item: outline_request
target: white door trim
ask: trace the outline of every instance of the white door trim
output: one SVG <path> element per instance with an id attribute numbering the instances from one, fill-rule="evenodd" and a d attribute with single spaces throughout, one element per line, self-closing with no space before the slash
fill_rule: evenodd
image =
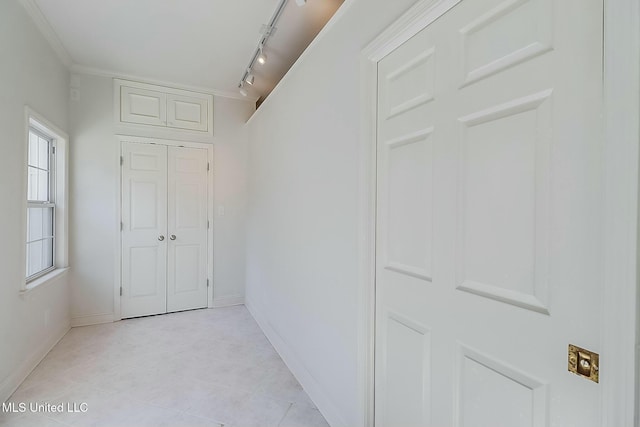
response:
<path id="1" fill-rule="evenodd" d="M 208 210 L 207 217 L 209 224 L 207 240 L 207 257 L 208 261 L 207 270 L 207 275 L 209 282 L 209 286 L 207 292 L 208 308 L 213 308 L 213 291 L 214 287 L 213 278 L 213 232 L 214 226 L 213 222 L 214 198 L 214 145 L 205 143 L 180 141 L 164 139 L 117 135 L 116 140 L 119 146 L 117 159 L 116 159 L 118 171 L 116 183 L 117 187 L 116 210 L 117 208 L 116 222 L 113 226 L 117 236 L 115 248 L 114 308 L 113 321 L 121 320 L 121 298 L 120 294 L 121 280 L 122 249 L 121 232 L 122 206 L 121 193 L 122 195 L 122 187 L 120 163 L 120 158 L 122 154 L 122 142 L 149 144 L 156 144 L 168 146 L 178 146 L 203 149 L 207 150 L 207 157 L 210 167 L 208 177 L 208 195 L 207 206 Z"/>
<path id="2" fill-rule="evenodd" d="M 603 262 L 604 266 L 603 323 L 601 374 L 603 393 L 601 426 L 605 427 L 638 426 L 636 418 L 637 373 L 637 298 L 638 214 L 640 119 L 640 9 L 637 0 L 603 0 L 605 10 L 604 43 L 605 59 L 604 87 L 605 101 L 605 146 L 603 154 L 606 168 L 605 198 Z M 377 63 L 383 58 L 463 0 L 421 0 L 368 45 L 362 52 L 360 58 L 360 103 L 361 107 L 359 153 L 359 249 L 358 376 L 360 425 L 372 427 L 374 423 L 375 248 L 376 158 Z"/>
<path id="3" fill-rule="evenodd" d="M 640 131 L 640 3 L 636 0 L 604 0 L 604 46 L 605 146 L 603 155 L 605 160 L 603 278 L 603 352 L 605 357 L 601 358 L 601 384 L 603 388 L 602 415 L 602 427 L 638 426 L 637 402 L 638 390 L 637 326 L 638 318 L 638 272 L 638 166 Z"/>

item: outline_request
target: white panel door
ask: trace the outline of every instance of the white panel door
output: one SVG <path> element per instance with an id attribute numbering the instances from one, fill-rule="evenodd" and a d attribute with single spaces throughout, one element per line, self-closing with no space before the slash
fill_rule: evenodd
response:
<path id="1" fill-rule="evenodd" d="M 600 334 L 602 179 L 602 0 L 465 0 L 378 63 L 378 166 L 376 300 L 376 426 L 536 427 L 599 426 L 600 385 L 567 372 L 567 345 L 572 344 L 600 352 Z"/>
<path id="2" fill-rule="evenodd" d="M 207 150 L 181 147 L 169 147 L 168 166 L 168 229 L 169 233 L 167 307 L 167 312 L 207 307 L 207 162 Z"/>
<path id="3" fill-rule="evenodd" d="M 167 125 L 173 128 L 202 131 L 208 131 L 208 98 L 202 98 L 194 97 L 172 94 L 167 94 Z"/>
<path id="4" fill-rule="evenodd" d="M 122 282 L 121 314 L 123 318 L 162 313 L 166 312 L 167 207 L 167 150 L 166 146 L 128 143 L 123 145 L 122 186 Z"/>

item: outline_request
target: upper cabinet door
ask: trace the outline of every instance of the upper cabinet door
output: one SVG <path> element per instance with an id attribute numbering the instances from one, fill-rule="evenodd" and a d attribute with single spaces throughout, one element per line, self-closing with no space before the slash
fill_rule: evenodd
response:
<path id="1" fill-rule="evenodd" d="M 163 93 L 144 89 L 125 86 L 121 86 L 121 122 L 161 126 L 166 126 L 167 118 L 167 95 Z"/>
<path id="2" fill-rule="evenodd" d="M 214 128 L 213 123 L 213 106 L 214 98 L 211 94 L 133 81 L 114 79 L 114 116 L 117 133 L 146 137 L 181 140 L 185 138 L 195 141 L 212 141 Z"/>
<path id="3" fill-rule="evenodd" d="M 167 94 L 167 126 L 172 128 L 202 131 L 208 131 L 208 99 L 202 98 L 172 94 Z"/>

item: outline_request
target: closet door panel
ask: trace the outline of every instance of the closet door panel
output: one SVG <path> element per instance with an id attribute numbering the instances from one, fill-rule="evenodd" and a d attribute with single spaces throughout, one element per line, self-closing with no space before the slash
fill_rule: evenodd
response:
<path id="1" fill-rule="evenodd" d="M 167 147 L 158 145 L 126 143 L 123 146 L 122 184 L 122 288 L 121 311 L 122 318 L 150 315 L 166 312 L 166 268 L 167 246 L 166 236 L 167 220 Z"/>
<path id="2" fill-rule="evenodd" d="M 168 276 L 167 297 L 167 311 L 170 312 L 207 307 L 207 161 L 206 150 L 180 147 L 169 147 L 168 156 L 168 228 L 169 238 L 167 272 Z"/>

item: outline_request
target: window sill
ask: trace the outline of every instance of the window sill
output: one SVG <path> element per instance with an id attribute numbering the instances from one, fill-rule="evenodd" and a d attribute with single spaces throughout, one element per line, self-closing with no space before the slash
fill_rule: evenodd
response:
<path id="1" fill-rule="evenodd" d="M 25 286 L 20 292 L 21 294 L 25 294 L 30 292 L 34 290 L 45 286 L 55 281 L 62 276 L 70 269 L 66 267 L 64 268 L 59 268 L 52 271 L 47 274 L 32 281 L 25 285 Z"/>

